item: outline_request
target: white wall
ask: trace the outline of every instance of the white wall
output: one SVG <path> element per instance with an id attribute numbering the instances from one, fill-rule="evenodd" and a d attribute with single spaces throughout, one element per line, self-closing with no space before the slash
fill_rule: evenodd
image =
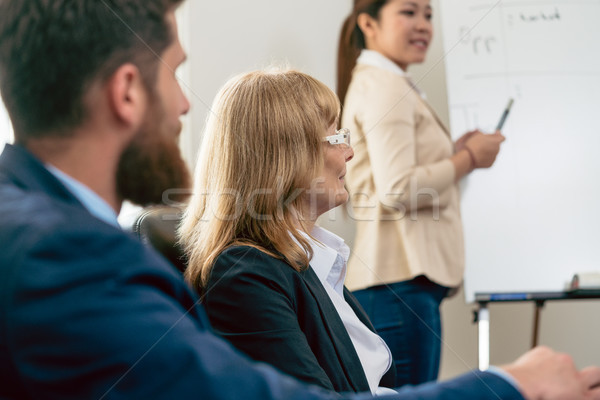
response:
<path id="1" fill-rule="evenodd" d="M 188 4 L 191 38 L 188 54 L 191 73 L 189 84 L 192 105 L 190 129 L 193 133 L 192 148 L 185 148 L 187 159 L 194 160 L 202 128 L 215 94 L 228 78 L 246 71 L 262 68 L 272 64 L 285 64 L 310 74 L 331 87 L 335 86 L 335 65 L 338 31 L 343 18 L 350 8 L 351 0 L 292 0 L 222 1 L 205 2 L 190 0 Z"/>
<path id="2" fill-rule="evenodd" d="M 192 109 L 188 124 L 182 138 L 184 151 L 188 160 L 194 160 L 205 119 L 215 94 L 228 78 L 242 72 L 266 66 L 272 62 L 288 62 L 290 66 L 311 74 L 335 89 L 335 65 L 338 34 L 342 21 L 351 8 L 352 0 L 273 0 L 206 2 L 188 0 L 186 13 L 181 17 L 189 20 L 189 77 L 185 83 L 189 88 Z M 548 303 L 542 314 L 540 342 L 573 354 L 579 367 L 594 363 L 600 364 L 600 346 L 595 342 L 600 323 L 600 302 L 588 301 L 573 301 L 560 303 Z M 441 377 L 446 378 L 477 367 L 477 338 L 476 325 L 471 322 L 474 306 L 465 304 L 463 293 L 443 303 L 444 337 Z M 509 362 L 528 349 L 531 337 L 533 319 L 533 305 L 529 303 L 491 305 L 491 363 L 498 364 Z M 448 126 L 448 110 L 442 42 L 438 36 L 433 42 L 426 62 L 409 71 L 427 95 L 430 103 Z M 343 237 L 351 244 L 354 232 L 353 224 L 336 209 L 333 214 L 324 216 L 320 222 Z M 434 15 L 435 31 L 441 32 L 438 15 Z M 439 0 L 432 0 L 433 10 L 439 10 Z"/>
<path id="3" fill-rule="evenodd" d="M 13 137 L 12 128 L 11 124 L 6 111 L 2 102 L 0 100 L 0 152 L 6 142 L 11 142 Z"/>

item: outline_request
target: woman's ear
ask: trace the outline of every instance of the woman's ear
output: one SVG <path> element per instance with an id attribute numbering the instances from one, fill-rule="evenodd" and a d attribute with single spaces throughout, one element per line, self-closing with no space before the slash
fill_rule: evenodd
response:
<path id="1" fill-rule="evenodd" d="M 377 20 L 372 17 L 368 14 L 363 12 L 358 15 L 357 20 L 357 24 L 359 28 L 363 33 L 365 39 L 372 38 L 375 32 L 375 29 L 377 25 Z"/>
<path id="2" fill-rule="evenodd" d="M 128 63 L 121 66 L 116 70 L 110 78 L 107 86 L 110 108 L 116 120 L 123 124 L 136 127 L 140 125 L 145 115 L 148 101 L 148 94 L 139 70 L 135 65 Z"/>

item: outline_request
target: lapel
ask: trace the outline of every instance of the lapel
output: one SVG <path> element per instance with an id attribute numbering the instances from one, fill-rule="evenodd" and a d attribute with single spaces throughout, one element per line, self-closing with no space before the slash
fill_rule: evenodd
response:
<path id="1" fill-rule="evenodd" d="M 424 105 L 431 113 L 438 124 L 443 130 L 451 140 L 451 136 L 449 131 L 445 125 L 440 119 L 437 114 L 433 109 L 425 100 L 421 98 L 421 100 L 420 100 Z"/>
<path id="2" fill-rule="evenodd" d="M 377 333 L 368 316 L 358 301 L 350 291 L 344 286 L 344 297 L 347 302 L 353 310 L 361 322 L 365 324 L 371 331 Z M 382 377 L 379 384 L 381 386 L 392 388 L 396 386 L 395 384 L 396 368 L 394 363 L 392 361 L 390 367 Z"/>
<path id="3" fill-rule="evenodd" d="M 376 331 L 370 320 L 360 304 L 347 288 L 344 285 L 344 297 L 346 301 L 350 306 L 357 316 L 361 322 L 367 326 L 371 331 L 376 333 Z"/>
<path id="4" fill-rule="evenodd" d="M 5 175 L 19 187 L 35 192 L 42 192 L 50 196 L 74 205 L 78 205 L 83 207 L 70 191 L 51 173 L 45 168 L 43 164 L 26 149 L 18 145 L 5 144 L 5 148 L 0 157 L 0 174 Z"/>
<path id="5" fill-rule="evenodd" d="M 368 390 L 369 386 L 362 365 L 352 342 L 342 321 L 329 296 L 312 268 L 308 268 L 301 274 L 309 290 L 315 298 L 322 315 L 322 320 L 340 360 L 340 363 L 346 375 L 348 381 L 354 390 L 358 392 Z"/>
<path id="6" fill-rule="evenodd" d="M 404 77 L 408 85 L 418 98 L 420 102 L 424 107 L 428 109 L 438 124 L 443 130 L 450 139 L 452 138 L 449 131 L 433 109 L 428 103 L 428 102 L 424 100 L 409 78 Z"/>

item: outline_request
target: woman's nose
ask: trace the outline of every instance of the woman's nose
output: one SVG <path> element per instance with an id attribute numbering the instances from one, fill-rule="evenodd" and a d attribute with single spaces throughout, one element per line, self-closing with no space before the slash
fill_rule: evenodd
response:
<path id="1" fill-rule="evenodd" d="M 349 144 L 345 150 L 344 149 L 345 153 L 345 161 L 347 162 L 351 160 L 353 158 L 354 154 L 353 148 L 352 148 Z"/>

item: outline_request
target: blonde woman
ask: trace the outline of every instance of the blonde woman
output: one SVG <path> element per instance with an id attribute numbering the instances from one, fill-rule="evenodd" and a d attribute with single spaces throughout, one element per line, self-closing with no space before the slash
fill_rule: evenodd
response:
<path id="1" fill-rule="evenodd" d="M 322 83 L 307 75 L 295 71 L 251 72 L 228 82 L 215 100 L 205 133 L 196 173 L 195 193 L 184 218 L 181 234 L 189 255 L 188 280 L 204 294 L 204 302 L 211 322 L 215 329 L 235 346 L 255 359 L 266 362 L 299 379 L 336 391 L 370 391 L 377 394 L 387 389 L 378 387 L 392 384 L 393 372 L 390 352 L 352 296 L 343 286 L 349 250 L 341 238 L 315 225 L 316 217 L 330 209 L 347 201 L 348 195 L 344 187 L 346 162 L 353 157 L 349 131 L 336 131 L 340 107 L 336 95 Z"/>

